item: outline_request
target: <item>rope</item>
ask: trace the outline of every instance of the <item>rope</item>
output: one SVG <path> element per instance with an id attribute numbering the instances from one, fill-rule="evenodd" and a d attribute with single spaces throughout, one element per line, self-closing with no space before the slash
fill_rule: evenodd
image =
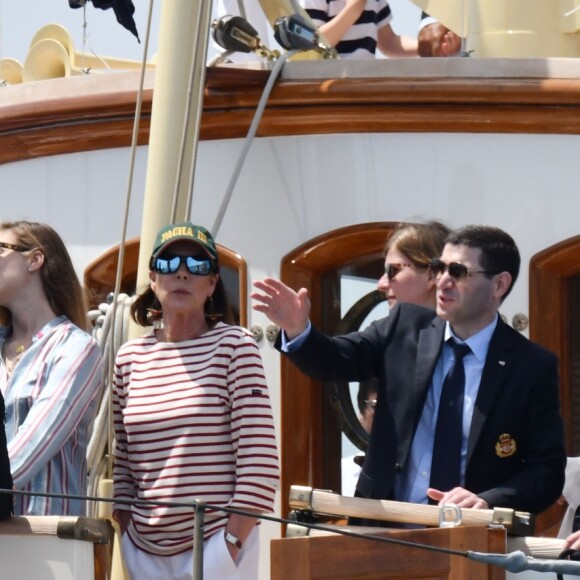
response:
<path id="1" fill-rule="evenodd" d="M 580 552 L 572 549 L 567 549 L 562 552 L 559 556 L 559 560 L 565 560 L 580 561 Z M 557 580 L 563 580 L 563 575 L 561 571 L 558 571 L 557 576 Z"/>
<path id="2" fill-rule="evenodd" d="M 191 508 L 194 513 L 203 512 L 234 514 L 252 517 L 276 523 L 303 527 L 310 530 L 317 530 L 364 540 L 378 542 L 465 558 L 480 563 L 499 567 L 513 573 L 517 573 L 528 570 L 580 576 L 580 562 L 561 559 L 555 560 L 538 560 L 528 556 L 520 551 L 515 551 L 509 554 L 485 553 L 468 550 L 461 550 L 423 544 L 391 537 L 360 533 L 349 529 L 308 522 L 303 522 L 231 507 L 212 504 L 207 504 L 202 498 L 186 502 L 147 500 L 129 500 L 77 495 L 20 491 L 16 490 L 0 489 L 0 494 L 77 499 L 93 502 L 115 503 L 119 505 L 138 506 L 153 506 L 184 507 Z M 578 555 L 578 552 L 567 551 L 562 554 L 573 555 Z"/>
<path id="3" fill-rule="evenodd" d="M 217 236 L 227 208 L 232 197 L 233 191 L 238 179 L 262 117 L 270 94 L 276 81 L 280 74 L 286 61 L 298 51 L 293 49 L 283 54 L 277 62 L 269 76 L 260 99 L 237 162 L 232 175 L 213 226 L 211 230 L 214 236 Z"/>
<path id="4" fill-rule="evenodd" d="M 347 529 L 341 530 L 335 527 L 283 518 L 242 509 L 206 503 L 204 500 L 198 499 L 187 502 L 164 501 L 158 500 L 130 500 L 107 498 L 95 496 L 72 495 L 0 489 L 0 494 L 6 494 L 55 498 L 65 498 L 89 501 L 111 503 L 121 505 L 145 507 L 149 506 L 182 507 L 191 508 L 195 513 L 198 504 L 202 504 L 205 512 L 233 514 L 251 517 L 280 524 L 298 525 L 308 529 L 312 529 L 334 533 L 351 537 L 404 546 L 411 548 L 424 549 L 430 551 L 468 558 L 468 552 L 464 550 L 458 550 L 436 546 L 431 546 L 419 543 L 383 536 L 364 534 Z"/>
<path id="5" fill-rule="evenodd" d="M 109 464 L 109 459 L 112 455 L 112 448 L 110 436 L 110 428 L 112 424 L 110 412 L 110 405 L 114 359 L 119 348 L 127 339 L 130 314 L 130 308 L 134 298 L 124 294 L 118 295 L 115 309 L 111 304 L 100 303 L 98 310 L 89 313 L 89 318 L 94 319 L 93 336 L 99 345 L 103 354 L 104 367 L 107 371 L 104 378 L 103 393 L 97 414 L 94 420 L 87 448 L 87 459 L 88 473 L 87 488 L 90 494 L 96 494 L 99 482 L 103 478 L 110 477 Z M 87 515 L 96 516 L 97 505 L 91 503 L 87 505 Z"/>
<path id="6" fill-rule="evenodd" d="M 133 127 L 126 199 L 120 242 L 117 268 L 114 292 L 113 291 L 111 320 L 116 321 L 116 310 L 120 293 L 125 251 L 125 245 L 129 216 L 129 212 L 132 193 L 133 181 L 143 98 L 145 73 L 149 46 L 154 0 L 149 0 L 147 23 L 143 49 L 143 54 L 140 72 L 140 79 L 136 102 L 136 108 Z M 114 360 L 118 347 L 114 341 L 107 340 L 109 325 L 102 329 L 103 337 L 100 342 L 105 360 L 105 389 L 103 399 L 107 401 L 108 416 L 106 433 L 109 452 L 107 462 L 106 474 L 112 477 L 113 463 L 112 451 L 114 436 L 111 418 L 112 414 L 112 409 L 110 392 L 111 388 Z M 100 448 L 100 444 L 94 443 L 93 448 Z M 90 480 L 91 485 L 94 485 L 94 480 Z M 97 437 L 101 437 L 101 433 L 97 433 Z M 104 346 L 101 344 L 104 339 Z"/>
<path id="7" fill-rule="evenodd" d="M 114 360 L 118 349 L 127 338 L 127 324 L 131 299 L 126 295 L 120 293 L 125 253 L 125 244 L 127 232 L 137 149 L 142 108 L 146 67 L 152 23 L 152 19 L 154 0 L 149 0 L 147 23 L 143 47 L 143 51 L 130 150 L 130 159 L 124 215 L 120 239 L 119 252 L 114 290 L 110 305 L 101 304 L 98 310 L 89 313 L 89 319 L 95 320 L 93 335 L 101 349 L 105 371 L 103 395 L 93 426 L 87 449 L 88 481 L 88 489 L 95 492 L 100 478 L 112 476 L 113 464 L 113 456 L 112 451 L 114 439 L 113 428 L 111 419 L 112 413 L 111 395 Z M 122 306 L 122 317 L 117 316 L 117 306 Z M 88 512 L 90 515 L 96 506 L 87 505 Z M 112 339 L 109 337 L 113 328 Z"/>
<path id="8" fill-rule="evenodd" d="M 468 559 L 481 563 L 495 565 L 513 573 L 517 573 L 525 571 L 552 572 L 580 576 L 580 562 L 561 560 L 545 560 L 541 561 L 527 556 L 521 551 L 516 551 L 509 554 L 490 554 L 468 551 Z"/>

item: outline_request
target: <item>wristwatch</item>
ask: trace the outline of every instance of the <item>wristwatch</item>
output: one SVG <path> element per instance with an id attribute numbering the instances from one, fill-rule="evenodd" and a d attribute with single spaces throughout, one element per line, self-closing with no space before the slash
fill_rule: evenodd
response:
<path id="1" fill-rule="evenodd" d="M 226 542 L 232 545 L 241 550 L 242 548 L 242 541 L 235 535 L 231 533 L 224 530 L 224 537 Z"/>

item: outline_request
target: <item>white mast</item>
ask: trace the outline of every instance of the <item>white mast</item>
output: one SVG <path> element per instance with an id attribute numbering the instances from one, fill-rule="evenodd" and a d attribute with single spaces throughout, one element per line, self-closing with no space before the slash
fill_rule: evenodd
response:
<path id="1" fill-rule="evenodd" d="M 162 226 L 173 221 L 182 221 L 189 218 L 190 206 L 188 199 L 192 192 L 199 128 L 202 109 L 205 74 L 205 65 L 210 24 L 211 0 L 165 0 L 162 4 L 149 144 L 143 217 L 137 279 L 137 292 L 148 284 L 148 261 L 156 232 Z M 177 193 L 174 216 L 172 211 L 175 192 Z M 187 125 L 184 140 L 184 127 L 187 118 Z M 182 141 L 186 142 L 182 153 Z"/>

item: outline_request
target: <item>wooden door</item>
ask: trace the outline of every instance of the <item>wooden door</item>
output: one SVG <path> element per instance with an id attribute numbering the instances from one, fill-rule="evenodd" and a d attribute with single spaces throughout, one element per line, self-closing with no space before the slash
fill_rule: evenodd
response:
<path id="1" fill-rule="evenodd" d="M 296 484 L 340 491 L 341 428 L 335 412 L 337 385 L 330 383 L 324 384 L 307 377 L 283 357 L 281 363 L 281 407 L 282 517 L 288 514 L 288 497 L 290 486 Z M 376 281 L 382 274 L 384 266 L 384 245 L 396 224 L 389 222 L 376 222 L 352 226 L 332 231 L 307 242 L 283 258 L 281 269 L 281 279 L 295 290 L 305 286 L 309 291 L 312 304 L 311 319 L 313 324 L 328 334 L 350 330 L 344 325 L 349 323 L 354 331 L 361 320 L 360 313 L 351 314 L 351 321 L 341 315 L 340 277 L 350 274 Z M 367 302 L 369 309 L 376 301 L 376 295 Z"/>

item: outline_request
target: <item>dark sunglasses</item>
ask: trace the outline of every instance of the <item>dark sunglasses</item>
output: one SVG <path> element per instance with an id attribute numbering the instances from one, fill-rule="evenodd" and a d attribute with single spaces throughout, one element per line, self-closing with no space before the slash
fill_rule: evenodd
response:
<path id="1" fill-rule="evenodd" d="M 394 279 L 403 268 L 408 267 L 412 267 L 412 264 L 406 263 L 385 263 L 385 273 L 390 280 Z"/>
<path id="2" fill-rule="evenodd" d="M 17 252 L 24 252 L 29 251 L 29 248 L 9 243 L 4 242 L 0 242 L 0 247 L 16 251 Z"/>
<path id="3" fill-rule="evenodd" d="M 433 259 L 429 266 L 434 276 L 441 276 L 444 272 L 448 272 L 450 276 L 456 280 L 461 280 L 471 276 L 473 274 L 480 273 L 490 275 L 494 275 L 498 272 L 494 272 L 482 270 L 473 270 L 461 263 L 457 262 L 452 262 L 448 264 L 439 259 Z"/>
<path id="4" fill-rule="evenodd" d="M 167 255 L 151 259 L 150 269 L 160 274 L 172 274 L 177 272 L 184 262 L 189 273 L 200 276 L 206 276 L 215 271 L 216 269 L 211 259 L 207 258 L 202 258 L 195 256 L 180 256 Z"/>

